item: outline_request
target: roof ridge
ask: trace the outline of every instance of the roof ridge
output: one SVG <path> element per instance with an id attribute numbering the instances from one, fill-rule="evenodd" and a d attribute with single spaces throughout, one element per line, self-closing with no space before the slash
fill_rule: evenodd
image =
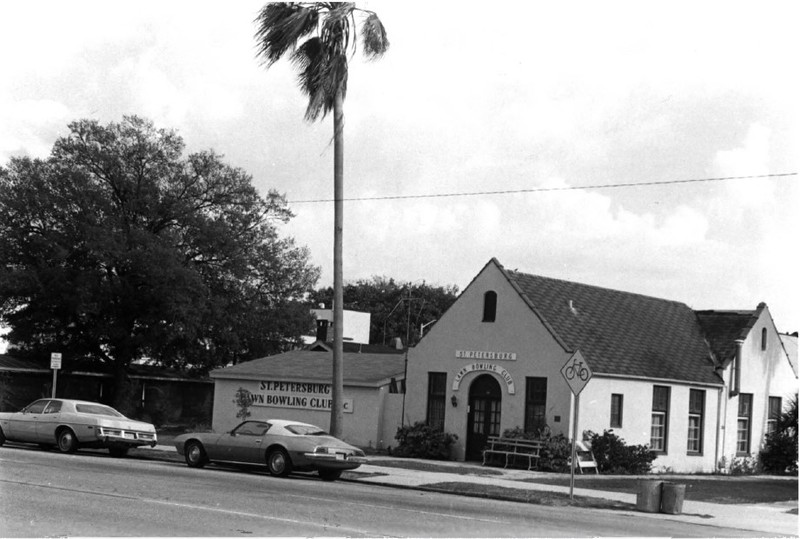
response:
<path id="1" fill-rule="evenodd" d="M 633 296 L 653 300 L 685 306 L 691 308 L 685 303 L 677 300 L 673 300 L 645 294 L 610 288 L 605 286 L 595 285 L 546 276 L 528 273 L 515 270 L 505 270 L 510 274 L 522 275 L 529 277 L 548 280 L 575 286 L 585 287 L 621 295 Z"/>

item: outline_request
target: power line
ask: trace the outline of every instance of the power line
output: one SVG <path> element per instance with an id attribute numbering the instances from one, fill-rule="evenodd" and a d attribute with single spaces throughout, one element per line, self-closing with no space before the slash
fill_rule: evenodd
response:
<path id="1" fill-rule="evenodd" d="M 797 176 L 798 172 L 771 174 L 693 179 L 607 184 L 580 186 L 552 187 L 544 187 L 525 189 L 464 192 L 433 194 L 407 195 L 394 195 L 366 197 L 343 198 L 344 202 L 365 201 L 377 201 L 415 199 L 450 198 L 472 196 L 502 195 L 528 193 L 534 193 L 568 191 L 596 189 L 609 189 L 633 187 L 655 186 L 709 182 L 717 182 L 734 180 L 774 178 Z M 287 201 L 291 204 L 318 203 L 327 203 L 334 202 L 334 199 L 311 199 L 307 200 L 301 200 Z"/>

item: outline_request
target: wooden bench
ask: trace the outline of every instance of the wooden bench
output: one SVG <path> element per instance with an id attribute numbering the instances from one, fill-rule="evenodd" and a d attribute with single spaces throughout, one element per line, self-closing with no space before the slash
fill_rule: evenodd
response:
<path id="1" fill-rule="evenodd" d="M 483 452 L 483 466 L 494 461 L 494 457 L 503 457 L 504 463 L 504 468 L 514 464 L 517 459 L 527 460 L 528 466 L 528 470 L 538 467 L 538 462 L 542 445 L 540 441 L 515 438 L 488 437 L 486 449 Z"/>

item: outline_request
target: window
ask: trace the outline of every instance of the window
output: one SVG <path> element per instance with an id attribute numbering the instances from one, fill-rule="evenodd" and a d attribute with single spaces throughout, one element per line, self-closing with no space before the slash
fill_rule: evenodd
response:
<path id="1" fill-rule="evenodd" d="M 547 378 L 541 377 L 528 377 L 526 379 L 525 424 L 525 432 L 536 433 L 546 426 Z"/>
<path id="2" fill-rule="evenodd" d="M 666 452 L 668 439 L 668 422 L 670 394 L 670 388 L 663 386 L 654 386 L 653 391 L 650 449 L 657 452 Z"/>
<path id="3" fill-rule="evenodd" d="M 444 431 L 445 402 L 446 390 L 446 373 L 434 372 L 429 372 L 428 383 L 428 397 L 426 421 L 429 426 L 435 430 Z"/>
<path id="4" fill-rule="evenodd" d="M 689 397 L 689 413 L 688 424 L 687 447 L 687 452 L 692 453 L 702 453 L 703 449 L 704 406 L 705 402 L 705 391 L 701 390 L 691 389 Z"/>
<path id="5" fill-rule="evenodd" d="M 782 399 L 779 397 L 769 397 L 769 403 L 767 425 L 766 434 L 771 434 L 777 430 L 777 423 L 780 417 L 782 410 Z"/>
<path id="6" fill-rule="evenodd" d="M 61 411 L 62 401 L 52 400 L 47 407 L 43 413 L 48 414 L 58 413 Z"/>
<path id="7" fill-rule="evenodd" d="M 42 413 L 45 407 L 48 402 L 47 400 L 38 400 L 33 403 L 23 410 L 23 412 L 28 413 L 37 414 Z"/>
<path id="8" fill-rule="evenodd" d="M 739 395 L 737 430 L 737 455 L 747 455 L 750 451 L 750 435 L 752 411 L 752 394 L 745 394 L 743 393 Z"/>
<path id="9" fill-rule="evenodd" d="M 762 328 L 761 333 L 761 350 L 764 351 L 767 349 L 767 330 L 766 328 Z"/>
<path id="10" fill-rule="evenodd" d="M 493 291 L 487 291 L 484 295 L 483 317 L 482 322 L 495 322 L 496 317 L 497 297 L 497 293 Z"/>
<path id="11" fill-rule="evenodd" d="M 622 428 L 623 412 L 623 394 L 611 394 L 610 428 Z"/>

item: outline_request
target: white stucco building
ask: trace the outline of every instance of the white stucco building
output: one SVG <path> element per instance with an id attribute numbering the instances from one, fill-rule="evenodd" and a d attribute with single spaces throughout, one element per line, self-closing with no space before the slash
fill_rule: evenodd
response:
<path id="1" fill-rule="evenodd" d="M 798 390 L 798 378 L 766 305 L 762 304 L 752 311 L 696 311 L 678 302 L 505 270 L 494 258 L 479 273 L 450 308 L 409 353 L 406 416 L 410 422 L 424 420 L 460 437 L 453 451 L 456 459 L 478 460 L 487 436 L 518 426 L 530 431 L 546 426 L 571 438 L 575 399 L 560 370 L 577 351 L 585 364 L 575 364 L 576 373 L 587 364 L 594 375 L 580 394 L 577 432 L 613 430 L 630 444 L 648 444 L 658 455 L 653 469 L 680 472 L 710 472 L 734 459 L 759 452 L 765 434 L 779 411 Z"/>
<path id="2" fill-rule="evenodd" d="M 218 432 L 229 431 L 242 420 L 236 416 L 239 409 L 234 402 L 239 388 L 249 391 L 252 399 L 249 419 L 287 419 L 314 424 L 326 430 L 330 425 L 332 352 L 324 343 L 318 343 L 309 349 L 292 351 L 246 362 L 212 371 L 209 376 L 214 380 L 214 405 L 211 427 Z M 383 347 L 346 343 L 343 360 L 344 366 L 343 376 L 344 380 L 342 439 L 360 447 L 384 448 L 395 443 L 394 439 L 402 412 L 405 358 L 402 351 Z M 371 352 L 378 349 L 383 353 Z"/>

